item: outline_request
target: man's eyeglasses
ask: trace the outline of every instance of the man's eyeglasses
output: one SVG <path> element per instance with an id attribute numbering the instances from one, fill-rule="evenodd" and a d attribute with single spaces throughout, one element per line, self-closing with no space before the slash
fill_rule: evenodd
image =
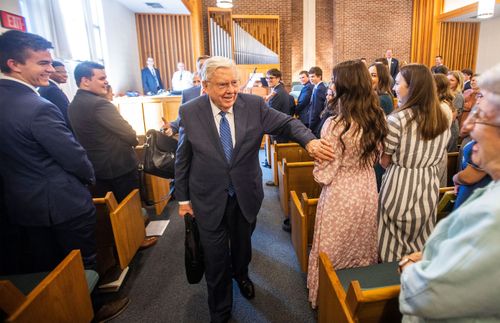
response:
<path id="1" fill-rule="evenodd" d="M 268 80 L 272 80 L 277 78 L 274 76 L 267 76 L 266 79 Z"/>
<path id="2" fill-rule="evenodd" d="M 208 81 L 207 82 L 207 83 L 211 83 L 215 85 L 215 87 L 219 89 L 220 90 L 225 90 L 230 88 L 230 87 L 234 88 L 238 88 L 240 83 L 239 80 L 234 80 L 230 82 L 226 82 L 222 83 L 223 82 L 216 83 Z"/>
<path id="3" fill-rule="evenodd" d="M 468 121 L 469 122 L 475 124 L 473 125 L 479 124 L 493 127 L 500 128 L 500 124 L 496 124 L 489 122 L 483 117 L 480 116 L 481 112 L 482 112 L 480 108 L 476 105 L 471 111 L 467 119 Z"/>

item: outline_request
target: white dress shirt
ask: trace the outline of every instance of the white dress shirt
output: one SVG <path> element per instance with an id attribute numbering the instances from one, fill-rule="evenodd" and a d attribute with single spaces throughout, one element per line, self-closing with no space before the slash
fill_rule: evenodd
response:
<path id="1" fill-rule="evenodd" d="M 172 79 L 172 89 L 175 91 L 182 91 L 191 87 L 192 87 L 192 77 L 193 79 L 191 72 L 185 70 L 183 71 L 176 71 L 173 76 Z"/>

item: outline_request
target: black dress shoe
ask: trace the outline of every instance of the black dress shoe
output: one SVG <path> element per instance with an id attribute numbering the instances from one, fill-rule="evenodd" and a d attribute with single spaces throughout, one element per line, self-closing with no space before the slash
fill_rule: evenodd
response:
<path id="1" fill-rule="evenodd" d="M 290 233 L 291 231 L 291 227 L 290 220 L 291 219 L 287 218 L 283 221 L 282 229 L 285 231 Z"/>
<path id="2" fill-rule="evenodd" d="M 271 168 L 271 165 L 266 161 L 267 162 L 262 162 L 262 166 L 267 168 Z"/>
<path id="3" fill-rule="evenodd" d="M 126 309 L 130 302 L 130 299 L 127 297 L 123 297 L 125 298 L 118 299 L 110 302 L 103 305 L 96 314 L 92 322 L 99 323 L 106 322 L 118 316 Z"/>
<path id="4" fill-rule="evenodd" d="M 254 286 L 252 281 L 247 277 L 246 279 L 236 279 L 239 288 L 241 293 L 245 298 L 249 299 L 253 299 L 255 296 Z"/>

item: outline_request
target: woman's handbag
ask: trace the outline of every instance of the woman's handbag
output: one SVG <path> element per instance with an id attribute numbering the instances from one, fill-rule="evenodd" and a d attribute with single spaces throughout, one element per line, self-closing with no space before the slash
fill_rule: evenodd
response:
<path id="1" fill-rule="evenodd" d="M 168 179 L 174 178 L 175 153 L 177 146 L 177 140 L 157 130 L 151 129 L 146 132 L 146 142 L 144 145 L 144 158 L 143 169 L 145 173 Z"/>
<path id="2" fill-rule="evenodd" d="M 184 216 L 185 226 L 185 263 L 186 273 L 187 279 L 190 284 L 196 284 L 200 282 L 203 276 L 204 272 L 204 268 L 203 253 L 202 248 L 200 242 L 199 233 L 195 218 L 191 214 L 187 214 Z"/>

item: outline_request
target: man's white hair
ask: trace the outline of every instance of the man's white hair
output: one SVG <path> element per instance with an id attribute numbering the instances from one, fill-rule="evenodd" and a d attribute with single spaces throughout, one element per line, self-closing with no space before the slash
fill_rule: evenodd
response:
<path id="1" fill-rule="evenodd" d="M 479 78 L 478 83 L 481 91 L 489 92 L 491 94 L 488 98 L 490 102 L 494 104 L 498 108 L 500 108 L 500 64 L 497 65 L 490 69 L 485 72 L 478 77 Z"/>
<path id="2" fill-rule="evenodd" d="M 206 60 L 204 63 L 200 73 L 201 79 L 203 81 L 207 81 L 211 79 L 213 74 L 217 69 L 222 68 L 226 68 L 233 69 L 237 73 L 236 65 L 233 60 L 225 57 L 218 56 L 214 56 Z"/>

